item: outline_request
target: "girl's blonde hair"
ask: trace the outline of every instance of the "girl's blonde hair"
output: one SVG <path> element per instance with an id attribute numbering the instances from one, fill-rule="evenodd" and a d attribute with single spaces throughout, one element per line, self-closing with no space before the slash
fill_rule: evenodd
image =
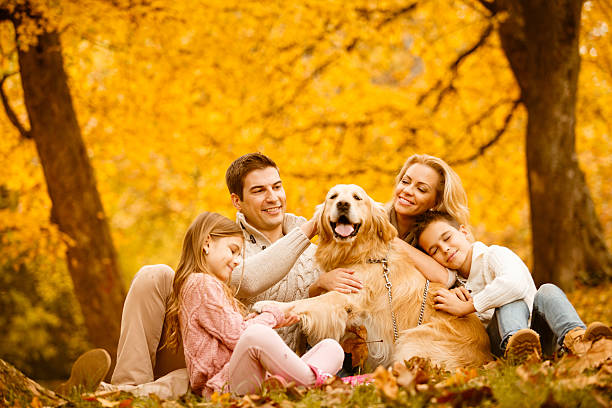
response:
<path id="1" fill-rule="evenodd" d="M 210 212 L 204 212 L 197 216 L 187 230 L 184 239 L 180 260 L 173 279 L 173 286 L 166 313 L 165 322 L 167 336 L 163 346 L 177 352 L 182 340 L 180 330 L 179 316 L 180 306 L 180 295 L 182 287 L 189 276 L 194 273 L 210 273 L 204 248 L 210 236 L 213 239 L 224 237 L 243 236 L 240 228 L 237 223 L 219 214 Z M 235 309 L 244 315 L 245 307 L 234 297 L 226 283 L 223 283 L 226 295 L 234 303 Z"/>
<path id="2" fill-rule="evenodd" d="M 422 154 L 414 154 L 407 159 L 397 176 L 395 181 L 395 185 L 399 184 L 409 167 L 415 164 L 422 164 L 428 166 L 437 172 L 440 176 L 440 182 L 437 187 L 436 194 L 436 203 L 432 210 L 445 212 L 449 214 L 461 224 L 469 226 L 469 210 L 467 204 L 467 196 L 457 173 L 443 160 L 433 156 Z"/>

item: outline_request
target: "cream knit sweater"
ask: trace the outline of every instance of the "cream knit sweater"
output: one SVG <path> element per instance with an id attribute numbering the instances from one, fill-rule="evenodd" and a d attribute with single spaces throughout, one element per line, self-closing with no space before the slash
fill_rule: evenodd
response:
<path id="1" fill-rule="evenodd" d="M 314 259 L 315 247 L 299 227 L 307 220 L 302 217 L 298 217 L 292 214 L 285 214 L 283 229 L 285 236 L 273 243 L 264 235 L 247 222 L 243 214 L 238 212 L 236 218 L 244 233 L 246 266 L 243 271 L 242 264 L 235 268 L 232 275 L 231 286 L 239 288 L 238 297 L 248 307 L 260 300 L 271 300 L 285 302 L 301 299 L 308 298 L 308 289 L 319 277 L 320 271 Z M 296 350 L 302 345 L 303 339 L 301 335 L 300 325 L 294 325 L 276 330 L 291 349 Z"/>

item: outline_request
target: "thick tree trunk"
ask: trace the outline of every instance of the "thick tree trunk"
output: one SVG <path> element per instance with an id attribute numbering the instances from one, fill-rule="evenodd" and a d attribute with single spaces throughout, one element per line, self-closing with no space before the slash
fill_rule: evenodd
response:
<path id="1" fill-rule="evenodd" d="M 565 289 L 572 289 L 576 273 L 585 273 L 593 282 L 612 275 L 612 258 L 605 244 L 602 232 L 584 176 L 578 165 L 575 148 L 575 111 L 580 60 L 578 48 L 582 2 L 578 0 L 553 1 L 527 0 L 519 2 L 501 0 L 497 2 L 500 9 L 508 12 L 509 17 L 500 25 L 499 32 L 503 47 L 520 87 L 528 115 L 526 151 L 531 213 L 533 248 L 533 273 L 536 283 L 555 282 Z"/>
<path id="2" fill-rule="evenodd" d="M 33 407 L 40 406 L 58 406 L 65 405 L 68 401 L 62 397 L 47 389 L 30 379 L 10 364 L 0 359 L 0 402 L 4 402 L 9 406 L 19 407 L 20 406 L 29 406 Z"/>
<path id="3" fill-rule="evenodd" d="M 93 172 L 80 131 L 68 86 L 68 79 L 64 70 L 59 35 L 55 32 L 44 32 L 37 37 L 37 43 L 26 51 L 20 50 L 18 55 L 25 102 L 31 126 L 30 133 L 35 142 L 43 169 L 52 206 L 52 219 L 69 239 L 67 254 L 68 267 L 83 314 L 90 341 L 96 346 L 106 348 L 112 355 L 116 353 L 124 293 L 110 232 L 97 189 Z M 19 22 L 15 22 L 17 32 Z"/>

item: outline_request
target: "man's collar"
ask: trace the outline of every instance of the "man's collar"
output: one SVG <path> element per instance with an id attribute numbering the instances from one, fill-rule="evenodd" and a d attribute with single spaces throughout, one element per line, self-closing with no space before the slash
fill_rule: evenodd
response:
<path id="1" fill-rule="evenodd" d="M 248 222 L 244 214 L 237 210 L 236 217 L 236 222 L 248 233 L 256 240 L 265 242 L 271 244 L 268 238 L 260 231 Z M 285 213 L 283 223 L 283 235 L 287 234 L 288 232 L 301 225 L 301 217 L 296 216 L 290 213 Z"/>

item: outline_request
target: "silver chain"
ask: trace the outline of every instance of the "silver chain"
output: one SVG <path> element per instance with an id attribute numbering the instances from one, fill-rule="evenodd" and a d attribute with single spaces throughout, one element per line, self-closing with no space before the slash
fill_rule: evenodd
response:
<path id="1" fill-rule="evenodd" d="M 391 315 L 393 328 L 394 340 L 394 344 L 398 338 L 398 332 L 396 318 L 393 308 L 392 301 L 392 284 L 389 278 L 388 272 L 389 274 L 388 261 L 386 257 L 382 259 L 368 259 L 367 262 L 370 263 L 381 263 L 383 267 L 383 274 L 385 281 L 385 286 L 388 291 L 388 296 Z"/>
<path id="2" fill-rule="evenodd" d="M 423 300 L 421 305 L 419 317 L 418 321 L 417 326 L 422 324 L 426 302 L 428 291 L 430 281 L 426 280 L 425 288 L 424 289 Z"/>

